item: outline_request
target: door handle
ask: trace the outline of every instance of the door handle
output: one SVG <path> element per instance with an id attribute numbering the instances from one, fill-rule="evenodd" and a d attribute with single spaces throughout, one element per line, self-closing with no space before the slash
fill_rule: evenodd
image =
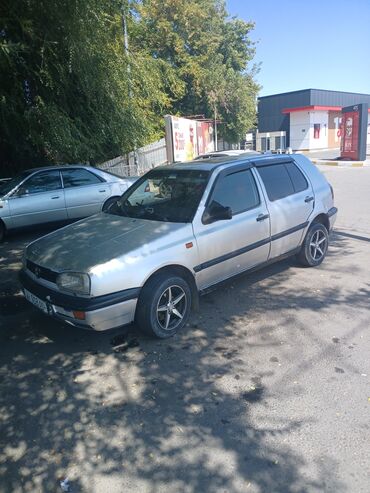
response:
<path id="1" fill-rule="evenodd" d="M 314 200 L 314 197 L 312 196 L 308 196 L 305 198 L 305 202 L 308 203 Z"/>
<path id="2" fill-rule="evenodd" d="M 259 222 L 269 218 L 269 214 L 259 214 L 256 219 L 257 222 Z"/>
<path id="3" fill-rule="evenodd" d="M 104 190 L 99 190 L 100 193 L 106 192 L 105 188 Z"/>
<path id="4" fill-rule="evenodd" d="M 61 197 L 59 196 L 55 196 L 51 197 L 51 199 L 57 199 Z"/>

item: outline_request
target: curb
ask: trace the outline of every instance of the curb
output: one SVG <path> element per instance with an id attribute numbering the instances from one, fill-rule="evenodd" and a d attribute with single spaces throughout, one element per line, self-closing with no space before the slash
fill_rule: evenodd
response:
<path id="1" fill-rule="evenodd" d="M 316 159 L 311 159 L 312 163 L 313 163 L 317 165 L 336 166 L 343 167 L 365 167 L 370 166 L 370 163 L 367 163 L 363 161 L 356 162 L 336 161 L 328 161 Z"/>

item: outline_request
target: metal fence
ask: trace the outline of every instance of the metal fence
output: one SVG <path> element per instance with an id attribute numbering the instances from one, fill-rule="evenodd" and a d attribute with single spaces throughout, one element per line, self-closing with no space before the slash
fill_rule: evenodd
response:
<path id="1" fill-rule="evenodd" d="M 240 149 L 240 145 L 238 144 L 233 144 L 228 142 L 221 138 L 218 139 L 217 151 L 221 151 L 234 150 Z"/>
<path id="2" fill-rule="evenodd" d="M 113 159 L 97 165 L 98 168 L 109 171 L 121 176 L 138 176 L 157 166 L 167 163 L 167 155 L 165 139 L 164 138 L 156 142 L 143 147 L 124 156 L 119 156 Z"/>

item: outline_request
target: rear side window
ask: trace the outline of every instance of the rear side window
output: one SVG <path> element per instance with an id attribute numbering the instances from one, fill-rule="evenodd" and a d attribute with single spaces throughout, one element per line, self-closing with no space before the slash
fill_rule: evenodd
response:
<path id="1" fill-rule="evenodd" d="M 270 201 L 274 201 L 305 190 L 308 188 L 308 183 L 302 172 L 299 169 L 292 161 L 284 163 L 267 166 L 259 167 L 258 171 L 263 181 Z"/>
<path id="2" fill-rule="evenodd" d="M 103 181 L 94 174 L 84 169 L 72 169 L 68 170 L 63 170 L 62 173 L 64 186 L 65 188 L 86 186 L 100 183 Z"/>
<path id="3" fill-rule="evenodd" d="M 218 179 L 213 192 L 210 206 L 215 205 L 220 205 L 224 207 L 230 207 L 234 215 L 253 208 L 257 206 L 260 202 L 258 191 L 254 179 L 250 170 L 245 170 L 221 177 Z"/>
<path id="4" fill-rule="evenodd" d="M 269 166 L 263 166 L 258 168 L 259 173 L 265 186 L 268 197 L 270 201 L 274 201 L 288 196 L 294 194 L 295 192 L 292 181 L 284 164 L 274 164 Z"/>
<path id="5" fill-rule="evenodd" d="M 303 174 L 296 165 L 292 162 L 289 162 L 285 164 L 285 165 L 288 171 L 288 172 L 293 184 L 295 192 L 296 193 L 306 190 L 308 188 L 308 184 L 306 179 Z"/>

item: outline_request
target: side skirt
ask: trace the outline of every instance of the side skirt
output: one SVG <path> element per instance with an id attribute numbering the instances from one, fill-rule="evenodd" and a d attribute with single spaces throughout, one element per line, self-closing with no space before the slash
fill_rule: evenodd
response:
<path id="1" fill-rule="evenodd" d="M 200 296 L 205 295 L 219 288 L 219 287 L 227 284 L 250 273 L 257 271 L 275 263 L 290 257 L 296 254 L 300 251 L 301 247 L 300 246 L 284 254 L 269 260 L 251 268 L 238 273 L 218 282 L 199 291 Z"/>

